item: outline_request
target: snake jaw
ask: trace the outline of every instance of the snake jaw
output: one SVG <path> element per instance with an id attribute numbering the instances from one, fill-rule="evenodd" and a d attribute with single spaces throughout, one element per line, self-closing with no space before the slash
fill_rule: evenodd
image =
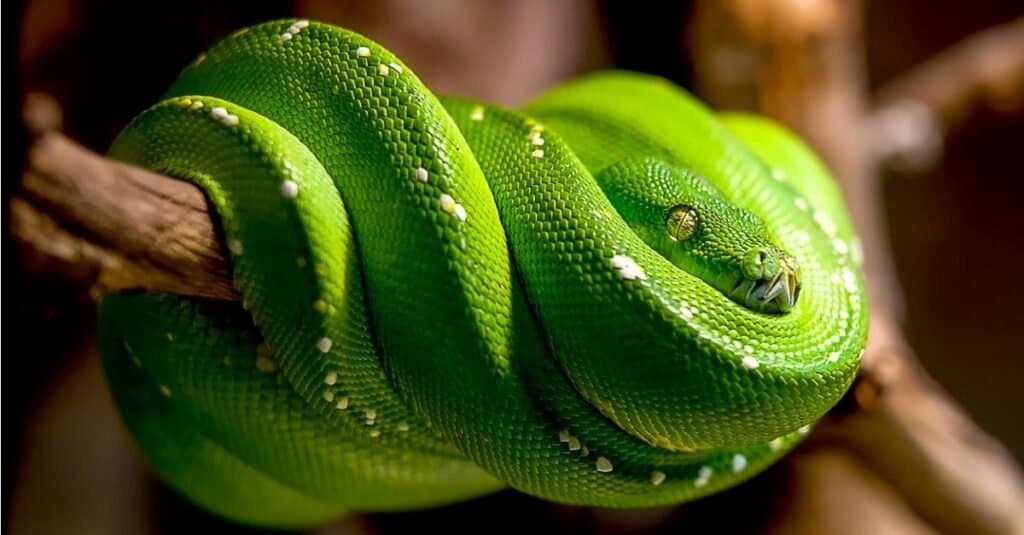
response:
<path id="1" fill-rule="evenodd" d="M 780 269 L 771 277 L 753 279 L 741 278 L 731 292 L 729 296 L 747 307 L 760 312 L 779 313 L 788 312 L 795 305 L 800 292 L 799 269 L 793 259 L 784 259 L 780 264 Z"/>

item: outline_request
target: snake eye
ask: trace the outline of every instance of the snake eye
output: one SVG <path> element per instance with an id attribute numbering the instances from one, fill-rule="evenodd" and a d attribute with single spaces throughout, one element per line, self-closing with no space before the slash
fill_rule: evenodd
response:
<path id="1" fill-rule="evenodd" d="M 671 238 L 676 241 L 683 241 L 693 236 L 699 228 L 699 217 L 697 211 L 692 207 L 685 205 L 676 205 L 668 211 L 666 219 L 666 231 Z"/>

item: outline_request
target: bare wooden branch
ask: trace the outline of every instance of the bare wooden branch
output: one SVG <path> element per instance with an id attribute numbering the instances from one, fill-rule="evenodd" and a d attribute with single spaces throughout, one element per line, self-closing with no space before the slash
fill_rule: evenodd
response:
<path id="1" fill-rule="evenodd" d="M 959 124 L 969 112 L 978 107 L 987 107 L 999 110 L 1017 111 L 1024 110 L 1024 16 L 998 26 L 988 28 L 967 38 L 881 87 L 876 93 L 876 101 L 882 105 L 905 100 L 913 100 L 925 104 L 938 116 L 943 127 L 949 129 Z"/>
<path id="2" fill-rule="evenodd" d="M 45 133 L 30 148 L 29 167 L 23 174 L 19 192 L 10 200 L 11 231 L 18 244 L 23 262 L 37 266 L 58 265 L 75 280 L 87 284 L 96 296 L 105 291 L 139 288 L 221 299 L 240 299 L 231 281 L 225 253 L 202 192 L 192 184 L 112 161 L 85 149 L 57 133 Z"/>
<path id="3" fill-rule="evenodd" d="M 880 88 L 876 94 L 877 108 L 865 119 L 861 135 L 876 162 L 883 163 L 900 172 L 918 172 L 934 164 L 941 155 L 944 135 L 958 126 L 976 109 L 985 108 L 1011 113 L 1024 111 L 1024 16 L 1013 21 L 981 31 L 944 51 Z"/>

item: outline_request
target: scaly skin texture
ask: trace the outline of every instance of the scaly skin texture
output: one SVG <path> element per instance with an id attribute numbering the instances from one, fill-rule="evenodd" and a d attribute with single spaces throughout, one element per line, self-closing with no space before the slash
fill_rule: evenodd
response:
<path id="1" fill-rule="evenodd" d="M 625 73 L 594 74 L 543 94 L 522 113 L 461 99 L 438 99 L 392 54 L 363 36 L 328 25 L 287 19 L 238 31 L 189 65 L 161 102 L 135 119 L 115 141 L 111 156 L 196 183 L 205 191 L 217 214 L 243 304 L 140 293 L 110 294 L 101 305 L 100 330 L 108 378 L 124 419 L 154 467 L 169 484 L 210 510 L 247 524 L 309 526 L 354 510 L 410 509 L 452 502 L 509 486 L 551 501 L 595 506 L 634 507 L 680 503 L 727 488 L 754 475 L 784 455 L 843 394 L 855 375 L 866 336 L 867 312 L 855 238 L 838 193 L 820 162 L 798 140 L 771 122 L 745 115 L 714 115 L 683 91 L 651 77 Z"/>

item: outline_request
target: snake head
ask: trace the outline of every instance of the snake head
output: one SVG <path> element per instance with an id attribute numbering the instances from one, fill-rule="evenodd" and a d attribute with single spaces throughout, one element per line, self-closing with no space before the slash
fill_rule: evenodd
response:
<path id="1" fill-rule="evenodd" d="M 596 178 L 609 199 L 632 230 L 650 246 L 678 267 L 700 278 L 734 301 L 753 311 L 778 314 L 787 312 L 795 306 L 800 292 L 800 271 L 796 259 L 781 248 L 758 216 L 730 202 L 708 181 L 690 170 L 670 165 L 654 158 L 639 158 L 617 163 L 598 174 Z"/>
<path id="2" fill-rule="evenodd" d="M 786 312 L 794 306 L 800 291 L 799 267 L 795 259 L 778 249 L 754 248 L 748 250 L 742 257 L 741 270 L 743 275 L 728 294 L 730 298 L 754 310 L 765 312 Z"/>

